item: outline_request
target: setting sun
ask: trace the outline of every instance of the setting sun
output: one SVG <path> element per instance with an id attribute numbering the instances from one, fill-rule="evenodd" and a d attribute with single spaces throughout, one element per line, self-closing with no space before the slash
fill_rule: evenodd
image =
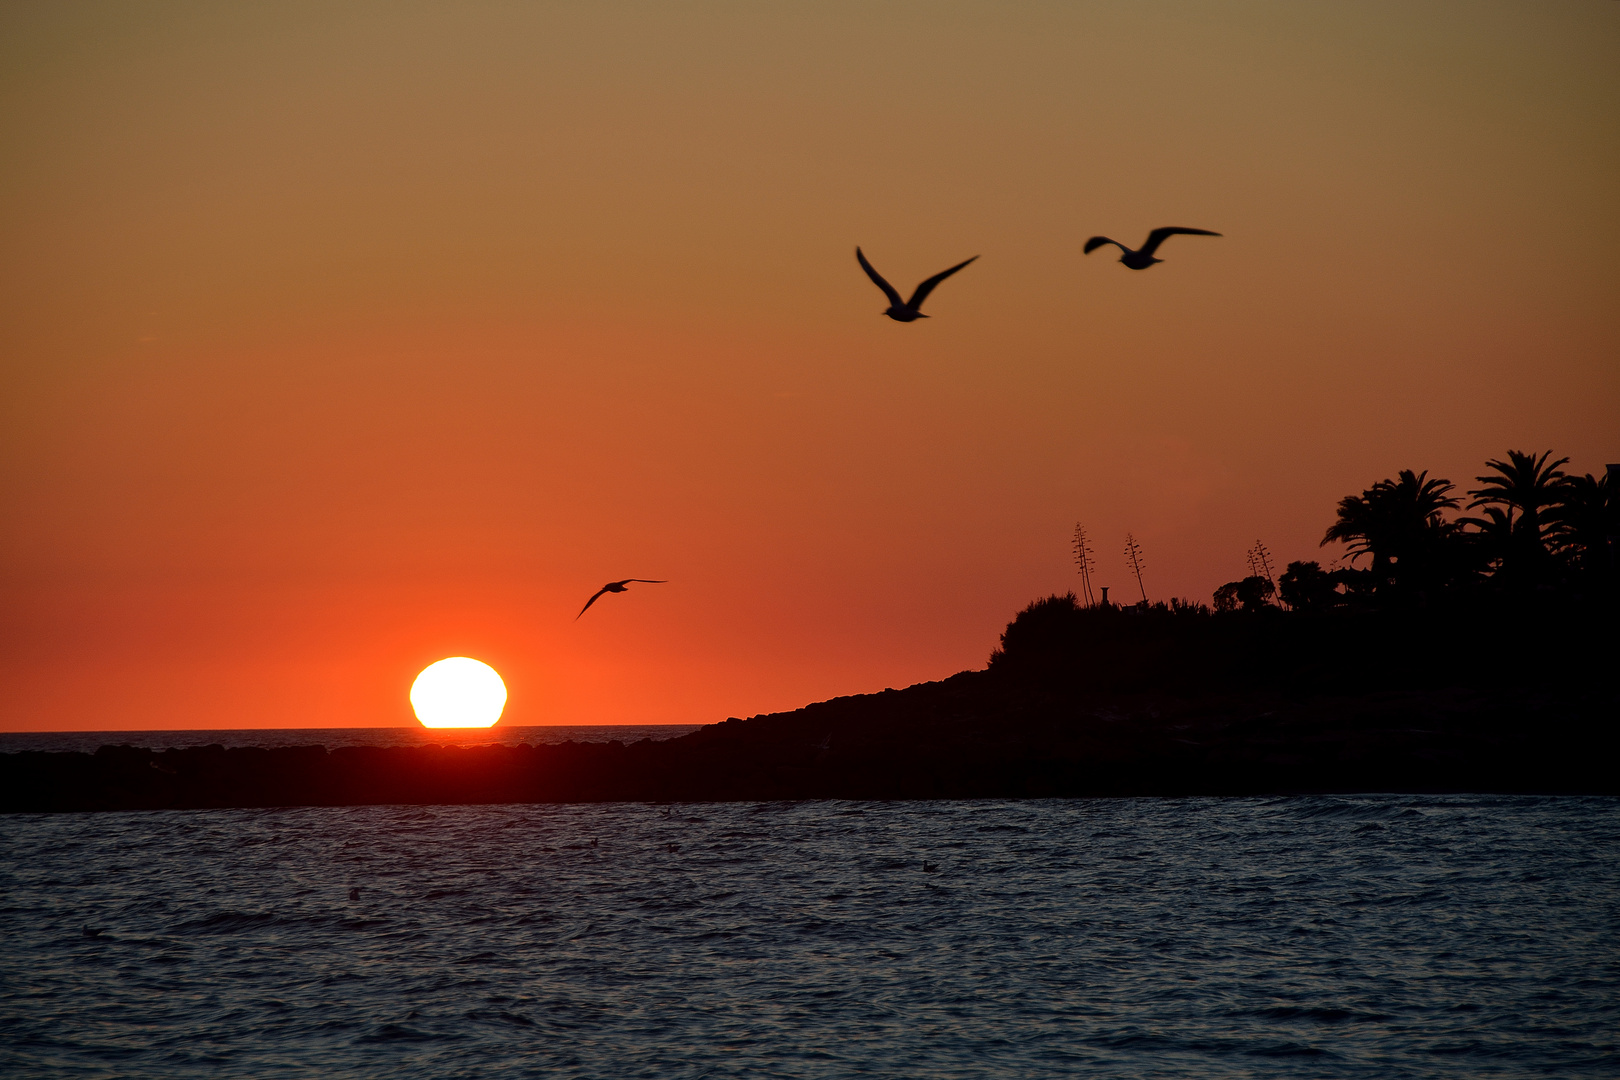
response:
<path id="1" fill-rule="evenodd" d="M 420 722 L 427 728 L 484 728 L 492 726 L 499 719 L 507 699 L 507 690 L 498 673 L 488 665 L 469 657 L 452 657 L 431 664 L 418 675 L 410 690 L 410 700 Z"/>

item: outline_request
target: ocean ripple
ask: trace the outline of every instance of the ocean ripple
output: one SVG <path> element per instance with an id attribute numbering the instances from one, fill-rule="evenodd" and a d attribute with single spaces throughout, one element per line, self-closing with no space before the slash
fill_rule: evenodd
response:
<path id="1" fill-rule="evenodd" d="M 1372 796 L 1307 798 L 968 802 L 307 808 L 0 817 L 0 1072 L 9 1077 L 608 1077 L 1403 1077 L 1615 1077 L 1620 1067 L 1620 799 Z"/>

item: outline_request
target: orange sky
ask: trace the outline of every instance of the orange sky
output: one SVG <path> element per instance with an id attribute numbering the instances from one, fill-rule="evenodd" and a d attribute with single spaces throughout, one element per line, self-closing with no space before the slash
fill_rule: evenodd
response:
<path id="1" fill-rule="evenodd" d="M 0 8 L 0 730 L 409 724 L 408 685 L 425 663 L 464 653 L 500 669 L 512 694 L 503 723 L 709 722 L 981 667 L 1017 607 L 1075 583 L 1068 536 L 1079 518 L 1096 538 L 1101 581 L 1132 600 L 1120 551 L 1129 529 L 1145 547 L 1149 596 L 1208 598 L 1258 537 L 1283 561 L 1314 557 L 1337 498 L 1410 466 L 1470 484 L 1487 455 L 1552 448 L 1597 473 L 1620 449 L 1620 3 L 1140 3 L 1086 4 L 34 4 Z M 928 322 L 896 325 L 852 258 L 857 242 L 901 288 L 972 254 L 983 257 L 933 294 Z M 1174 238 L 1141 274 L 1079 247 L 1095 231 L 1133 242 L 1163 223 L 1218 229 L 1224 238 Z M 672 578 L 605 599 L 576 624 L 574 612 L 606 579 Z"/>

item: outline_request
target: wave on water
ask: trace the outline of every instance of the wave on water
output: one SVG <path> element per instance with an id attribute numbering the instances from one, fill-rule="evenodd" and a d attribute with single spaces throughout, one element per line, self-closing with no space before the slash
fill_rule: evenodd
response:
<path id="1" fill-rule="evenodd" d="M 0 835 L 0 1072 L 9 1077 L 115 1075 L 140 1080 L 234 1077 L 842 1077 L 859 1075 L 998 1080 L 1065 1075 L 1168 1078 L 1613 1077 L 1620 1062 L 1619 799 L 1570 797 L 1356 796 L 992 801 L 387 806 L 6 816 Z"/>

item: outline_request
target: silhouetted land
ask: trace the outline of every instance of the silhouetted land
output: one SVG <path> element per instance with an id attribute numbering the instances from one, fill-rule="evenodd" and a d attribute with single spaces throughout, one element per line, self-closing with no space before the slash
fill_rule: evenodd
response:
<path id="1" fill-rule="evenodd" d="M 0 811 L 635 800 L 863 799 L 1450 791 L 1620 794 L 1620 632 L 1620 464 L 1603 477 L 1566 475 L 1550 453 L 1512 452 L 1487 464 L 1465 518 L 1451 482 L 1408 469 L 1342 501 L 1322 543 L 1346 542 L 1353 565 L 1327 570 L 1315 562 L 1291 562 L 1278 582 L 1256 573 L 1215 590 L 1214 605 L 1082 606 L 1072 594 L 1035 602 L 1010 623 L 987 668 L 899 691 L 835 699 L 788 713 L 727 721 L 670 741 L 463 749 L 434 747 L 139 750 L 0 755 Z"/>
<path id="2" fill-rule="evenodd" d="M 670 741 L 538 747 L 146 750 L 106 746 L 95 754 L 0 754 L 0 808 L 13 811 L 627 800 L 873 799 L 1409 791 L 1620 793 L 1620 694 L 1612 670 L 1620 636 L 1594 606 L 1571 603 L 1440 611 L 1212 612 L 1200 606 L 1083 609 L 1067 596 L 1032 603 L 1008 628 L 988 668 L 901 690 L 835 699 L 791 712 L 727 721 Z"/>

